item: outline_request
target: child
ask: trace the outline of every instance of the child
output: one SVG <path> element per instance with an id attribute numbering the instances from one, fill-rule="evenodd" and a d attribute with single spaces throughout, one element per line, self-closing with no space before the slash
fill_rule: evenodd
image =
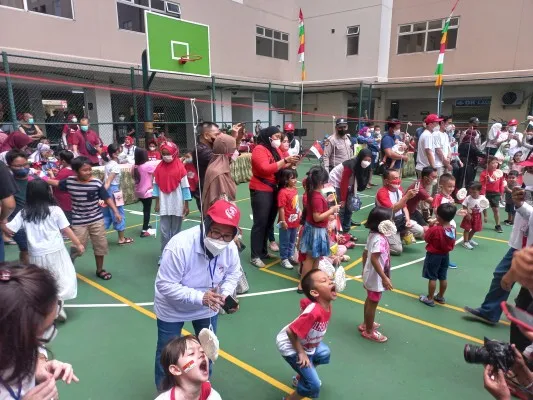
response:
<path id="1" fill-rule="evenodd" d="M 197 204 L 200 211 L 199 201 L 200 197 L 198 187 L 199 179 L 196 167 L 193 162 L 192 152 L 187 152 L 182 159 L 184 165 L 187 172 L 187 177 L 189 184 L 189 189 L 194 198 L 198 200 Z"/>
<path id="2" fill-rule="evenodd" d="M 119 144 L 110 144 L 107 149 L 107 152 L 102 153 L 103 160 L 107 163 L 104 168 L 104 187 L 107 191 L 112 201 L 114 201 L 116 208 L 121 216 L 120 222 L 113 218 L 113 211 L 106 207 L 103 207 L 102 211 L 104 218 L 105 229 L 109 229 L 112 224 L 118 235 L 118 245 L 126 245 L 135 242 L 132 238 L 125 237 L 126 220 L 125 216 L 123 194 L 120 188 L 120 184 L 122 169 L 120 168 L 118 160 L 119 156 Z M 129 137 L 127 137 L 126 142 Z"/>
<path id="3" fill-rule="evenodd" d="M 327 235 L 328 216 L 339 212 L 340 205 L 329 206 L 321 191 L 324 186 L 328 181 L 329 177 L 327 172 L 323 167 L 315 166 L 310 169 L 307 181 L 307 208 L 304 209 L 305 219 L 305 223 L 304 228 L 300 242 L 300 252 L 307 254 L 302 267 L 302 276 L 305 276 L 312 268 L 317 268 L 320 257 L 329 255 L 329 241 Z M 298 290 L 303 290 L 300 283 Z"/>
<path id="4" fill-rule="evenodd" d="M 278 218 L 281 266 L 287 269 L 293 269 L 293 257 L 296 239 L 297 230 L 299 223 L 300 214 L 298 196 L 298 190 L 296 189 L 297 179 L 297 171 L 289 168 L 281 170 L 279 178 L 279 190 L 277 199 L 278 203 L 279 216 Z"/>
<path id="5" fill-rule="evenodd" d="M 454 205 L 454 200 L 451 194 L 454 192 L 455 188 L 456 181 L 454 176 L 448 173 L 443 173 L 439 179 L 439 185 L 440 191 L 435 197 L 432 205 L 433 211 L 433 215 L 436 216 L 436 211 L 438 207 L 442 204 L 450 203 Z M 457 268 L 457 264 L 450 261 L 449 266 L 450 268 L 455 269 Z M 451 224 L 456 229 L 456 223 L 452 219 Z"/>
<path id="6" fill-rule="evenodd" d="M 201 345 L 196 337 L 191 335 L 176 337 L 166 344 L 161 353 L 161 364 L 165 372 L 165 376 L 161 383 L 161 388 L 164 392 L 157 397 L 156 400 L 177 400 L 181 399 L 210 400 L 221 400 L 220 396 L 211 386 L 209 382 L 209 364 L 208 359 Z"/>
<path id="7" fill-rule="evenodd" d="M 77 280 L 75 270 L 66 248 L 62 236 L 62 232 L 71 240 L 80 255 L 84 253 L 85 248 L 74 234 L 66 217 L 60 208 L 56 206 L 49 187 L 46 182 L 39 178 L 28 183 L 27 188 L 27 200 L 23 209 L 5 226 L 6 232 L 11 236 L 22 228 L 26 232 L 29 251 L 29 262 L 50 271 L 55 278 L 58 286 L 58 296 L 61 301 L 77 298 Z M 60 316 L 62 321 L 66 321 L 66 314 L 62 306 Z"/>
<path id="8" fill-rule="evenodd" d="M 447 288 L 447 272 L 449 265 L 449 253 L 455 247 L 456 230 L 450 223 L 456 215 L 456 207 L 450 203 L 444 203 L 439 206 L 436 211 L 437 224 L 429 228 L 425 234 L 426 248 L 427 253 L 425 257 L 422 276 L 428 280 L 428 294 L 419 296 L 419 301 L 431 307 L 435 307 L 435 301 L 441 304 L 446 304 L 444 295 Z M 436 284 L 437 278 L 439 281 L 439 292 L 435 296 Z"/>
<path id="9" fill-rule="evenodd" d="M 71 164 L 74 157 L 73 153 L 67 150 L 63 150 L 59 153 L 60 169 L 56 174 L 53 170 L 48 171 L 48 176 L 53 179 L 62 180 L 67 178 L 70 176 L 74 176 L 76 175 L 74 171 L 72 171 Z M 61 208 L 70 224 L 72 223 L 72 203 L 71 198 L 69 193 L 61 191 L 56 187 L 53 187 L 53 193 L 54 197 L 59 207 Z"/>
<path id="10" fill-rule="evenodd" d="M 483 211 L 484 216 L 486 219 L 486 208 L 482 207 L 481 201 L 484 199 L 487 201 L 486 197 L 480 194 L 483 186 L 478 182 L 473 182 L 469 188 L 469 194 L 463 202 L 463 208 L 466 212 L 466 214 L 463 218 L 460 227 L 464 229 L 464 239 L 462 246 L 467 249 L 471 250 L 479 244 L 473 240 L 473 237 L 476 232 L 482 231 L 483 223 L 482 225 L 481 211 Z"/>
<path id="11" fill-rule="evenodd" d="M 320 365 L 328 364 L 330 360 L 330 349 L 323 341 L 332 312 L 332 302 L 337 298 L 334 281 L 324 272 L 315 268 L 304 275 L 302 282 L 302 287 L 306 297 L 300 301 L 301 314 L 291 323 L 282 329 L 276 338 L 277 347 L 283 357 L 297 374 L 293 379 L 293 384 L 297 390 L 284 400 L 297 400 L 305 397 L 318 398 L 320 390 L 321 382 L 315 368 Z"/>
<path id="12" fill-rule="evenodd" d="M 148 160 L 150 161 L 154 161 L 161 160 L 161 155 L 157 148 L 157 145 L 155 140 L 153 140 L 149 142 L 148 147 Z"/>
<path id="13" fill-rule="evenodd" d="M 103 269 L 104 257 L 108 251 L 108 245 L 102 212 L 99 202 L 101 199 L 113 211 L 115 219 L 118 223 L 123 219 L 101 181 L 92 177 L 92 164 L 91 160 L 85 157 L 77 157 L 72 160 L 71 166 L 77 176 L 73 177 L 69 177 L 60 181 L 59 180 L 45 179 L 49 184 L 69 193 L 72 201 L 72 229 L 74 233 L 84 247 L 90 237 L 95 257 L 96 267 L 96 276 L 103 280 L 111 280 L 112 274 Z M 71 247 L 71 258 L 74 260 L 79 254 L 75 253 Z"/>
<path id="14" fill-rule="evenodd" d="M 518 177 L 517 181 L 519 187 L 523 184 L 523 179 L 522 175 L 523 171 L 523 166 L 518 164 L 520 164 L 521 163 L 523 154 L 522 150 L 521 150 L 517 148 L 511 150 L 512 156 L 512 160 L 510 163 L 510 170 L 515 171 L 518 173 Z"/>
<path id="15" fill-rule="evenodd" d="M 519 186 L 518 181 L 518 177 L 519 175 L 517 171 L 511 170 L 507 177 L 505 188 L 505 210 L 508 215 L 507 221 L 506 219 L 503 224 L 511 226 L 514 224 L 514 217 L 516 212 L 513 200 L 512 199 L 512 192 L 514 188 Z"/>
<path id="16" fill-rule="evenodd" d="M 153 187 L 153 174 L 157 164 L 152 162 L 148 162 L 148 152 L 144 149 L 138 147 L 135 151 L 135 164 L 133 168 L 133 175 L 135 183 L 135 194 L 143 206 L 143 224 L 140 236 L 141 238 L 150 236 L 149 229 L 152 227 L 149 225 L 151 210 Z"/>
<path id="17" fill-rule="evenodd" d="M 503 183 L 504 181 L 503 176 L 497 178 L 494 171 L 498 170 L 499 165 L 499 161 L 495 156 L 490 156 L 488 159 L 487 169 L 481 172 L 480 177 L 480 181 L 482 185 L 482 189 L 481 194 L 485 195 L 489 202 L 493 212 L 495 223 L 495 230 L 499 233 L 503 233 L 503 230 L 500 224 L 499 205 L 504 189 Z"/>
<path id="18" fill-rule="evenodd" d="M 367 291 L 367 296 L 364 306 L 364 323 L 359 325 L 358 330 L 360 331 L 363 338 L 380 343 L 386 342 L 389 339 L 377 330 L 381 326 L 375 320 L 375 313 L 383 292 L 389 290 L 393 289 L 390 277 L 390 270 L 391 266 L 390 257 L 390 245 L 385 235 L 380 232 L 380 224 L 384 221 L 391 221 L 391 211 L 387 208 L 376 206 L 369 214 L 365 227 L 370 230 L 363 254 L 363 282 L 364 286 Z"/>

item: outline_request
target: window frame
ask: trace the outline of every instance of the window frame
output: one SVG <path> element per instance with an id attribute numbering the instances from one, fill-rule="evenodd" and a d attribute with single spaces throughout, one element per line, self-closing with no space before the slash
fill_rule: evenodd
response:
<path id="1" fill-rule="evenodd" d="M 152 7 L 152 0 L 147 0 L 149 5 L 150 6 L 145 6 L 138 4 L 136 4 L 134 0 L 116 0 L 114 4 L 123 4 L 143 10 L 149 11 L 163 15 L 173 18 L 177 18 L 181 19 L 181 4 L 177 1 L 161 0 L 164 6 L 164 10 L 157 8 Z M 126 29 L 121 27 L 119 16 L 118 7 L 119 6 L 115 7 L 117 16 L 117 24 L 118 30 L 137 33 L 138 34 L 146 34 L 146 27 L 144 27 L 145 31 L 139 31 Z M 172 4 L 177 6 L 179 10 L 179 13 L 168 11 L 168 4 Z"/>
<path id="2" fill-rule="evenodd" d="M 58 16 L 53 14 L 43 13 L 36 11 L 30 10 L 28 7 L 28 0 L 22 0 L 23 8 L 13 7 L 5 5 L 0 5 L 0 9 L 16 10 L 16 11 L 32 13 L 32 14 L 36 14 L 44 16 L 66 20 L 74 21 L 75 19 L 74 0 L 70 0 L 72 16 L 72 18 L 62 16 Z"/>
<path id="3" fill-rule="evenodd" d="M 360 25 L 354 25 L 350 26 L 347 26 L 346 31 L 346 57 L 357 56 L 359 55 L 360 34 Z M 358 38 L 357 49 L 357 53 L 353 54 L 348 54 L 348 39 L 352 37 L 356 37 Z M 357 33 L 350 33 L 350 29 L 352 29 L 353 28 L 357 28 Z"/>
<path id="4" fill-rule="evenodd" d="M 446 17 L 441 20 L 441 28 L 433 28 L 429 29 L 429 23 L 439 20 L 437 19 L 428 20 L 424 21 L 420 21 L 402 24 L 399 24 L 397 30 L 397 38 L 396 55 L 406 55 L 424 53 L 430 53 L 439 52 L 441 49 L 431 50 L 427 50 L 428 42 L 428 37 L 430 32 L 442 32 L 443 27 L 445 26 Z M 424 34 L 424 49 L 421 51 L 404 53 L 400 53 L 398 48 L 400 41 L 400 37 L 403 36 L 417 35 L 418 34 Z M 460 16 L 455 16 L 451 18 L 450 25 L 448 29 L 448 33 L 452 28 L 458 31 L 460 24 Z M 425 30 L 415 31 L 414 29 L 414 25 L 425 23 Z M 407 32 L 401 32 L 401 28 L 410 26 L 410 30 Z M 447 48 L 446 51 L 452 51 L 457 49 L 457 40 L 456 45 L 453 49 Z M 454 20 L 456 20 L 456 24 L 451 25 Z"/>
<path id="5" fill-rule="evenodd" d="M 276 59 L 278 60 L 289 61 L 290 57 L 290 37 L 289 33 L 288 33 L 263 26 L 259 25 L 256 25 L 255 35 L 256 41 L 258 37 L 262 39 L 269 40 L 271 41 L 271 56 L 262 55 L 257 53 L 257 41 L 256 43 L 256 56 L 260 56 L 265 57 Z M 278 42 L 286 44 L 288 49 L 287 54 L 287 59 L 283 58 L 279 58 L 274 56 L 275 52 L 275 46 L 274 42 Z M 272 36 L 267 36 L 265 32 L 268 30 L 272 32 Z M 275 39 L 275 32 L 279 34 L 280 39 Z M 263 33 L 261 34 L 257 32 L 262 29 Z M 283 40 L 284 36 L 286 36 L 288 40 Z"/>

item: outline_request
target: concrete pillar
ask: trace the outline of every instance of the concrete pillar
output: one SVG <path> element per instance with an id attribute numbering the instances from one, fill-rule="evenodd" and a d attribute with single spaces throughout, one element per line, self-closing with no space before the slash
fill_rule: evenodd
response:
<path id="1" fill-rule="evenodd" d="M 85 105 L 86 115 L 89 119 L 92 129 L 99 133 L 99 136 L 106 145 L 113 143 L 114 139 L 113 132 L 113 118 L 111 104 L 111 94 L 109 90 L 95 89 L 85 89 Z"/>

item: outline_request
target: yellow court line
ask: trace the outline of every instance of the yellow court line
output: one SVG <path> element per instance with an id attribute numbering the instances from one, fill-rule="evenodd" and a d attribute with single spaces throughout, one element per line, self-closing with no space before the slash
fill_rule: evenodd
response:
<path id="1" fill-rule="evenodd" d="M 499 242 L 508 244 L 508 241 L 500 239 L 492 238 L 476 235 L 473 237 L 486 240 Z"/>
<path id="2" fill-rule="evenodd" d="M 352 268 L 361 263 L 363 258 L 361 256 L 360 258 L 347 265 L 344 269 L 347 271 Z"/>
<path id="3" fill-rule="evenodd" d="M 279 263 L 280 263 L 281 259 L 277 258 L 279 259 L 277 259 L 265 265 L 262 269 L 267 269 Z"/>
<path id="4" fill-rule="evenodd" d="M 242 361 L 230 354 L 222 350 L 219 350 L 220 357 L 241 368 L 260 379 L 268 383 L 282 391 L 289 394 L 293 392 L 293 389 L 254 367 Z M 157 319 L 156 315 L 152 312 L 136 304 L 130 300 L 97 283 L 81 274 L 77 273 L 77 277 L 84 282 L 115 299 L 127 305 L 146 316 L 155 320 Z M 183 334 L 187 335 L 191 333 L 183 329 Z"/>
<path id="5" fill-rule="evenodd" d="M 424 326 L 467 340 L 475 343 L 482 344 L 484 343 L 483 340 L 474 337 L 448 328 L 423 320 L 379 306 L 378 305 L 377 309 L 385 313 L 393 315 L 398 317 L 418 324 Z M 261 269 L 263 272 L 271 274 L 284 278 L 288 280 L 299 282 L 298 280 L 292 277 L 279 273 L 279 272 Z M 338 293 L 338 297 L 360 304 L 364 305 L 365 301 L 340 293 Z"/>

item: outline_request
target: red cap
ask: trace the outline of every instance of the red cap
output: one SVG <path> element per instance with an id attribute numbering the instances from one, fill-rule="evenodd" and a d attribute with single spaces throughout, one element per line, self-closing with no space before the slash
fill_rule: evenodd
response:
<path id="1" fill-rule="evenodd" d="M 516 126 L 518 125 L 518 121 L 515 119 L 511 119 L 508 123 L 507 125 L 510 126 Z"/>
<path id="2" fill-rule="evenodd" d="M 294 132 L 295 128 L 293 123 L 292 122 L 288 122 L 284 124 L 284 131 L 286 132 L 290 132 L 288 131 Z"/>
<path id="3" fill-rule="evenodd" d="M 207 214 L 211 217 L 214 222 L 224 225 L 230 225 L 228 226 L 238 227 L 240 219 L 240 211 L 236 205 L 225 200 L 221 199 L 218 200 L 208 209 Z"/>
<path id="4" fill-rule="evenodd" d="M 126 136 L 125 141 L 124 139 L 124 143 L 126 146 L 130 146 L 134 145 L 134 138 L 130 136 Z"/>
<path id="5" fill-rule="evenodd" d="M 424 122 L 427 124 L 436 122 L 440 122 L 444 120 L 437 115 L 438 114 L 430 114 L 425 118 Z"/>

